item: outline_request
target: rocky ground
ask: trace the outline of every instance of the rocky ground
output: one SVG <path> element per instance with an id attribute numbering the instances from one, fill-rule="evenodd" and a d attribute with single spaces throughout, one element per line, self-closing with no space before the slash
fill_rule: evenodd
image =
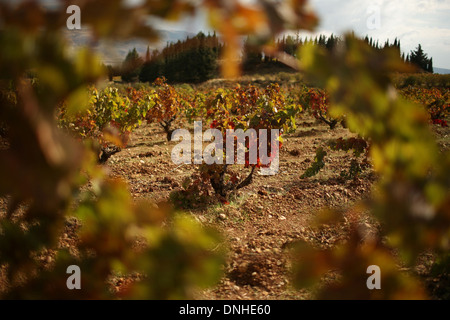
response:
<path id="1" fill-rule="evenodd" d="M 228 239 L 223 245 L 228 249 L 228 261 L 225 267 L 225 275 L 218 286 L 198 294 L 198 299 L 311 299 L 311 292 L 296 289 L 292 286 L 289 271 L 289 263 L 287 258 L 289 245 L 300 240 L 327 245 L 332 245 L 346 234 L 336 226 L 318 232 L 309 227 L 309 221 L 324 207 L 346 207 L 369 195 L 374 178 L 370 171 L 365 172 L 359 179 L 347 181 L 340 178 L 340 172 L 350 164 L 351 154 L 343 152 L 330 152 L 326 159 L 326 168 L 314 178 L 300 179 L 300 177 L 311 164 L 314 158 L 316 148 L 323 146 L 330 138 L 347 137 L 351 135 L 347 129 L 339 128 L 332 130 L 312 119 L 300 120 L 297 132 L 284 136 L 284 142 L 280 157 L 280 166 L 278 174 L 274 176 L 255 175 L 252 184 L 230 196 L 228 205 L 218 201 L 188 211 L 201 223 L 215 227 Z M 170 155 L 175 142 L 167 142 L 159 127 L 145 125 L 134 133 L 127 149 L 113 156 L 107 165 L 111 175 L 124 178 L 128 183 L 134 197 L 150 199 L 156 202 L 167 200 L 171 192 L 177 191 L 185 178 L 195 173 L 196 167 L 192 165 L 178 166 L 172 163 Z"/>
<path id="2" fill-rule="evenodd" d="M 369 168 L 354 180 L 343 180 L 339 174 L 350 165 L 351 153 L 329 151 L 326 157 L 326 166 L 316 177 L 305 179 L 299 178 L 312 163 L 316 149 L 332 138 L 350 137 L 351 133 L 346 129 L 339 127 L 333 130 L 311 118 L 304 118 L 299 121 L 297 130 L 293 133 L 285 135 L 280 157 L 279 174 L 272 176 L 255 175 L 252 184 L 231 195 L 226 204 L 212 196 L 209 203 L 185 210 L 203 224 L 216 228 L 225 238 L 223 245 L 228 254 L 223 277 L 218 285 L 195 294 L 196 299 L 314 299 L 314 292 L 292 286 L 289 258 L 291 245 L 300 240 L 322 247 L 329 247 L 346 238 L 346 224 L 315 229 L 309 225 L 323 207 L 346 208 L 369 196 L 376 177 Z M 156 125 L 144 124 L 132 134 L 127 148 L 111 157 L 104 167 L 110 176 L 125 179 L 135 200 L 148 199 L 156 203 L 168 201 L 170 194 L 179 190 L 184 179 L 194 174 L 197 169 L 194 165 L 176 166 L 171 159 L 171 151 L 177 142 L 167 142 L 163 131 Z M 432 292 L 438 294 L 448 286 L 448 279 L 426 278 L 432 259 L 432 254 L 424 256 L 423 262 L 417 266 L 417 273 L 424 276 Z M 80 226 L 80 221 L 70 217 L 61 238 L 60 247 L 68 248 L 74 255 L 77 251 L 76 232 Z M 123 277 L 112 277 L 110 283 L 113 291 L 120 292 L 130 283 L 139 280 L 141 275 L 136 274 Z M 368 233 L 376 233 L 378 225 L 371 217 L 365 216 L 358 221 Z M 448 129 L 436 129 L 439 144 L 444 149 L 448 148 Z M 51 264 L 55 252 L 50 250 L 39 257 L 44 266 Z M 5 208 L 6 200 L 0 198 L 0 208 Z M 176 126 L 184 126 L 180 121 Z"/>

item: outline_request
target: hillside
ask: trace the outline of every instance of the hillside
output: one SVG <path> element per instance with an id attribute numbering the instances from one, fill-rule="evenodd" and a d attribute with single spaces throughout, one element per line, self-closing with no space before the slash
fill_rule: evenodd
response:
<path id="1" fill-rule="evenodd" d="M 434 68 L 434 73 L 441 74 L 450 74 L 450 69 L 440 68 Z"/>
<path id="2" fill-rule="evenodd" d="M 158 30 L 160 34 L 160 40 L 156 43 L 149 43 L 140 39 L 130 39 L 122 41 L 108 42 L 103 40 L 94 44 L 95 51 L 101 55 L 105 64 L 109 64 L 113 65 L 121 63 L 130 49 L 136 48 L 141 55 L 145 55 L 148 46 L 152 49 L 159 49 L 163 47 L 168 43 L 175 42 L 194 36 L 196 34 L 184 31 L 180 31 Z M 81 30 L 73 30 L 65 32 L 69 43 L 70 44 L 75 47 L 85 46 L 91 44 L 93 40 L 89 30 L 85 28 Z"/>

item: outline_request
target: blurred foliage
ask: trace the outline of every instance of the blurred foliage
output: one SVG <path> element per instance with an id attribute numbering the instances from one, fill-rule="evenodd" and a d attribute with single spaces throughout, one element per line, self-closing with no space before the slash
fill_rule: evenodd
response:
<path id="1" fill-rule="evenodd" d="M 332 249 L 321 250 L 305 245 L 298 245 L 296 249 L 298 254 L 294 259 L 294 280 L 297 285 L 303 287 L 308 287 L 318 283 L 325 274 L 331 271 L 339 272 L 339 281 L 331 281 L 321 288 L 317 288 L 317 299 L 332 299 L 336 300 L 351 299 L 424 299 L 426 295 L 424 290 L 412 276 L 400 271 L 398 266 L 399 262 L 392 253 L 390 248 L 377 241 L 368 241 L 362 238 L 355 225 L 347 242 Z M 371 275 L 365 272 L 370 265 L 376 265 L 380 267 L 380 276 L 381 290 L 369 290 L 366 285 L 367 279 Z"/>
<path id="2" fill-rule="evenodd" d="M 337 117 L 344 116 L 350 130 L 371 142 L 370 154 L 375 170 L 381 177 L 374 188 L 373 198 L 360 204 L 359 213 L 366 209 L 377 218 L 383 227 L 379 236 L 387 249 L 380 253 L 386 258 L 379 259 L 377 245 L 366 251 L 367 245 L 361 239 L 358 228 L 354 227 L 356 235 L 331 253 L 299 251 L 300 256 L 306 252 L 307 258 L 299 260 L 300 264 L 314 258 L 314 268 L 306 269 L 299 265 L 298 284 L 303 284 L 302 279 L 324 275 L 325 271 L 337 268 L 342 276 L 337 285 L 342 297 L 357 299 L 367 297 L 359 288 L 365 283 L 357 279 L 368 265 L 377 264 L 384 273 L 389 273 L 390 280 L 384 282 L 385 288 L 394 284 L 400 284 L 394 291 L 384 289 L 370 293 L 370 298 L 413 298 L 424 297 L 417 281 L 411 277 L 404 281 L 401 274 L 391 275 L 389 270 L 402 263 L 411 268 L 421 253 L 428 249 L 438 253 L 449 251 L 450 202 L 449 153 L 440 153 L 428 125 L 428 116 L 425 108 L 400 98 L 391 83 L 389 75 L 393 72 L 408 71 L 408 66 L 398 59 L 392 50 L 387 49 L 377 53 L 362 41 L 348 35 L 343 46 L 332 53 L 311 47 L 302 47 L 301 66 L 310 77 L 330 94 L 330 114 Z M 336 298 L 336 289 L 334 285 L 322 288 L 319 296 Z M 355 258 L 359 256 L 358 251 L 365 253 L 362 262 Z M 352 268 L 346 265 L 347 257 L 352 257 Z M 395 263 L 395 254 L 399 255 L 400 261 Z"/>
<path id="3" fill-rule="evenodd" d="M 126 38 L 138 36 L 153 40 L 157 37 L 156 29 L 146 23 L 148 15 L 171 20 L 194 12 L 201 7 L 207 9 L 211 25 L 222 35 L 224 42 L 222 71 L 225 77 L 238 76 L 239 35 L 256 34 L 258 44 L 263 44 L 285 30 L 314 28 L 318 20 L 308 9 L 304 0 L 250 2 L 205 0 L 197 8 L 193 2 L 149 0 L 130 7 L 122 0 L 61 1 L 58 9 L 44 10 L 37 1 L 0 2 L 0 114 L 1 136 L 5 136 L 9 147 L 0 153 L 0 197 L 7 200 L 7 208 L 0 218 L 0 237 L 1 297 L 26 298 L 110 298 L 107 279 L 116 272 L 141 272 L 145 275 L 125 292 L 123 298 L 155 298 L 164 299 L 189 297 L 195 287 L 211 284 L 218 279 L 223 256 L 218 236 L 194 223 L 189 217 L 147 204 L 134 204 L 124 183 L 107 179 L 96 165 L 96 155 L 83 145 L 59 131 L 55 117 L 58 107 L 67 103 L 67 109 L 74 113 L 83 112 L 90 103 L 84 101 L 86 85 L 94 84 L 106 72 L 89 48 L 69 52 L 61 34 L 68 17 L 65 10 L 69 4 L 80 5 L 83 25 L 90 27 L 95 41 L 100 38 Z M 349 129 L 371 143 L 370 154 L 375 171 L 381 175 L 372 198 L 353 210 L 360 212 L 365 208 L 383 224 L 382 240 L 366 241 L 355 225 L 347 242 L 330 251 L 302 248 L 297 250 L 298 262 L 294 271 L 298 286 L 308 285 L 332 269 L 340 271 L 341 280 L 320 289 L 319 297 L 359 298 L 423 298 L 424 293 L 416 279 L 399 271 L 399 264 L 413 265 L 420 253 L 429 249 L 443 256 L 449 252 L 450 192 L 450 154 L 439 152 L 428 125 L 429 116 L 425 108 L 398 97 L 389 75 L 393 72 L 410 72 L 409 67 L 400 60 L 395 50 L 376 51 L 363 41 L 349 36 L 331 52 L 305 44 L 299 54 L 302 70 L 329 94 L 330 105 L 326 112 L 333 118 L 345 117 Z M 78 217 L 82 223 L 78 234 L 80 253 L 74 256 L 57 246 L 68 216 Z M 82 291 L 70 291 L 65 287 L 66 267 L 70 264 L 80 265 L 82 272 Z M 382 291 L 370 291 L 364 288 L 367 266 L 373 264 L 381 266 Z M 277 52 L 273 46 L 265 45 L 265 52 L 292 66 L 297 66 L 297 60 Z M 49 249 L 56 251 L 54 264 L 45 268 L 37 257 Z M 146 240 L 142 248 L 132 247 L 139 236 Z M 265 107 L 275 108 L 269 102 Z"/>
<path id="4" fill-rule="evenodd" d="M 62 33 L 67 16 L 63 2 L 62 9 L 53 11 L 43 10 L 36 1 L 25 1 L 18 4 L 0 2 L 0 19 L 2 27 L 0 34 L 0 88 L 0 120 L 8 147 L 0 155 L 0 195 L 7 203 L 6 212 L 1 212 L 0 233 L 1 298 L 108 298 L 112 296 L 106 279 L 117 272 L 141 272 L 145 277 L 131 286 L 124 298 L 153 298 L 164 299 L 188 297 L 196 287 L 211 284 L 219 279 L 223 254 L 219 246 L 221 241 L 215 233 L 201 227 L 190 218 L 180 214 L 172 214 L 169 209 L 156 209 L 150 204 L 134 205 L 125 184 L 105 178 L 101 168 L 96 166 L 96 156 L 82 144 L 59 131 L 55 115 L 63 109 L 69 120 L 84 121 L 79 115 L 91 114 L 96 131 L 103 133 L 113 123 L 122 134 L 128 132 L 135 124 L 131 105 L 128 97 L 120 97 L 113 88 L 100 92 L 94 90 L 90 102 L 85 86 L 93 84 L 102 76 L 104 71 L 100 62 L 88 47 L 72 53 L 68 51 Z M 124 6 L 123 1 L 84 1 L 79 3 L 82 9 L 84 24 L 90 25 L 96 36 L 121 36 L 152 35 L 151 30 L 144 26 L 143 19 L 146 10 Z M 60 248 L 59 244 L 68 217 L 78 217 L 82 225 L 77 234 L 79 253 L 74 255 Z M 80 265 L 82 273 L 82 290 L 71 291 L 66 288 L 66 268 L 71 264 Z M 46 267 L 38 257 L 50 251 L 54 252 L 54 262 Z M 163 10 L 168 2 L 151 2 L 158 15 L 164 16 L 169 13 Z M 145 239 L 143 248 L 134 248 L 138 237 Z M 92 132 L 78 132 L 82 139 Z"/>
<path id="5" fill-rule="evenodd" d="M 3 298 L 48 299 L 101 299 L 117 297 L 107 283 L 112 274 L 131 274 L 137 272 L 143 275 L 142 279 L 128 286 L 125 291 L 121 291 L 119 297 L 130 299 L 181 299 L 190 296 L 195 289 L 209 285 L 220 278 L 220 267 L 223 262 L 219 256 L 223 250 L 217 247 L 221 241 L 216 232 L 202 228 L 191 218 L 183 214 L 169 214 L 168 210 L 155 208 L 152 204 L 143 202 L 134 204 L 124 182 L 101 178 L 91 181 L 98 186 L 92 191 L 83 192 L 79 197 L 80 201 L 73 210 L 68 210 L 67 215 L 76 217 L 82 222 L 78 235 L 78 244 L 79 252 L 75 257 L 66 250 L 57 250 L 53 264 L 49 269 L 39 270 L 39 274 L 26 272 L 26 283 L 15 284 L 14 277 L 9 278 L 10 289 Z M 16 250 L 24 247 L 20 241 L 32 237 L 31 229 L 26 232 L 17 230 L 12 223 L 5 221 L 2 225 L 4 236 L 1 243 L 8 244 L 8 248 Z M 68 290 L 66 286 L 66 268 L 73 263 L 81 268 L 81 290 Z M 19 270 L 12 270 L 16 266 L 10 256 L 4 254 L 8 262 L 7 270 L 13 276 L 18 275 Z M 136 249 L 136 243 L 139 238 L 145 245 Z M 11 246 L 11 238 L 19 242 Z M 19 266 L 23 268 L 23 261 L 18 260 Z M 3 247 L 2 253 L 9 252 Z"/>

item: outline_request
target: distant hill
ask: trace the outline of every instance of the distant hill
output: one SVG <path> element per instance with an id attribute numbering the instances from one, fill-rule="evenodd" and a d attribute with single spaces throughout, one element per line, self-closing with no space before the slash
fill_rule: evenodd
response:
<path id="1" fill-rule="evenodd" d="M 450 74 L 450 69 L 438 68 L 433 68 L 434 73 L 441 74 Z"/>
<path id="2" fill-rule="evenodd" d="M 146 54 L 147 46 L 150 46 L 150 49 L 160 49 L 164 47 L 167 42 L 177 42 L 178 40 L 182 41 L 189 37 L 195 36 L 194 33 L 184 31 L 180 31 L 158 30 L 161 39 L 156 43 L 148 43 L 140 39 L 133 39 L 121 41 L 107 42 L 102 40 L 92 46 L 102 57 L 104 63 L 114 65 L 122 63 L 130 49 L 136 48 L 139 53 L 143 56 Z M 70 44 L 76 47 L 89 45 L 92 41 L 92 37 L 89 30 L 85 29 L 77 30 L 66 31 L 66 36 Z"/>

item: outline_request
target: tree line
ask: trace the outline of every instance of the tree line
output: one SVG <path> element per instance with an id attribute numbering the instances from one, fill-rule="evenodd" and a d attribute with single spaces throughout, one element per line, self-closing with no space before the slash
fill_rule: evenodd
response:
<path id="1" fill-rule="evenodd" d="M 117 67 L 107 66 L 110 81 L 116 76 L 121 76 L 123 81 L 128 82 L 140 81 L 143 82 L 153 82 L 159 77 L 164 76 L 170 83 L 183 82 L 194 83 L 203 82 L 215 77 L 218 71 L 217 69 L 218 59 L 223 48 L 223 46 L 215 33 L 206 35 L 200 31 L 196 36 L 174 43 L 168 43 L 161 51 L 157 49 L 152 51 L 148 46 L 145 57 L 141 57 L 135 48 L 129 51 L 121 66 Z"/>
<path id="2" fill-rule="evenodd" d="M 151 83 L 159 77 L 163 76 L 171 83 L 183 82 L 192 83 L 204 82 L 215 77 L 218 73 L 218 60 L 225 46 L 220 40 L 216 33 L 206 35 L 200 31 L 196 36 L 174 43 L 168 43 L 161 51 L 156 49 L 152 51 L 148 47 L 145 57 L 141 57 L 135 48 L 129 51 L 121 66 L 117 67 L 107 66 L 110 80 L 115 76 L 121 76 L 123 81 L 128 82 L 138 81 Z M 290 55 L 296 57 L 300 47 L 307 44 L 311 44 L 322 47 L 331 52 L 343 40 L 332 33 L 330 36 L 321 35 L 314 38 L 303 38 L 298 35 L 294 36 L 289 35 L 279 38 L 274 42 L 277 49 Z M 387 48 L 393 48 L 397 50 L 400 58 L 405 62 L 415 65 L 423 72 L 433 73 L 433 59 L 428 57 L 420 44 L 408 54 L 402 53 L 400 40 L 396 38 L 392 43 L 388 40 L 383 43 L 366 36 L 364 40 L 370 46 L 378 50 L 383 50 Z M 272 66 L 289 69 L 289 67 L 269 55 L 265 55 L 257 45 L 257 40 L 248 36 L 243 42 L 242 55 L 244 71 L 254 71 L 266 66 Z"/>
<path id="3" fill-rule="evenodd" d="M 303 38 L 297 34 L 296 36 L 288 35 L 274 41 L 276 46 L 279 51 L 284 52 L 292 56 L 296 57 L 300 47 L 304 45 L 311 44 L 322 47 L 331 52 L 338 44 L 342 42 L 341 38 L 333 34 L 329 36 L 321 35 L 315 37 Z M 401 43 L 399 39 L 395 38 L 394 42 L 390 43 L 389 39 L 382 43 L 367 36 L 364 39 L 368 45 L 377 50 L 383 50 L 387 48 L 393 48 L 397 50 L 400 58 L 406 63 L 414 64 L 422 71 L 433 73 L 433 63 L 432 58 L 428 58 L 427 54 L 423 50 L 420 43 L 417 48 L 406 55 L 401 50 Z M 257 41 L 251 37 L 247 37 L 243 45 L 244 69 L 248 71 L 257 69 L 265 65 L 271 65 L 289 68 L 280 63 L 276 58 L 266 55 L 257 47 Z"/>

